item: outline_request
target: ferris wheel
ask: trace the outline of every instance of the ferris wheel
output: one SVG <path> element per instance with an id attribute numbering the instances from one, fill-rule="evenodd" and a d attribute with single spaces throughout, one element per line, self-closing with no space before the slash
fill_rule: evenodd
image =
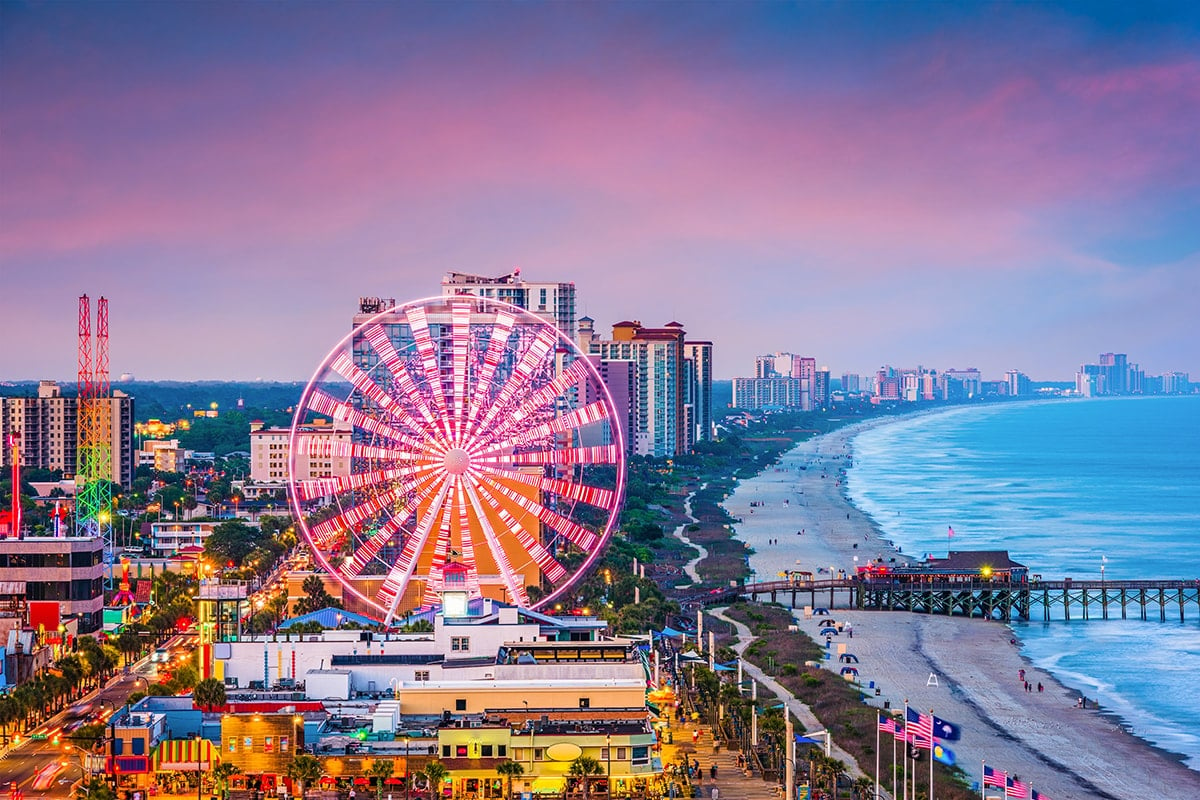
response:
<path id="1" fill-rule="evenodd" d="M 616 525 L 624 491 L 625 471 L 623 434 L 614 402 L 592 361 L 552 324 L 521 308 L 485 298 L 456 296 L 428 298 L 389 308 L 361 320 L 324 358 L 305 388 L 293 418 L 289 439 L 289 498 L 300 529 L 317 563 L 353 595 L 391 621 L 401 611 L 435 605 L 450 585 L 472 597 L 489 597 L 536 609 L 562 596 L 599 556 Z"/>

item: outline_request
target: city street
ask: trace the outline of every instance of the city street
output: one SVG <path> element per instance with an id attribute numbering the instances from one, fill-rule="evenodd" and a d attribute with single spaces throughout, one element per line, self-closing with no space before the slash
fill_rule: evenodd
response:
<path id="1" fill-rule="evenodd" d="M 70 714 L 70 709 L 90 704 L 87 720 L 90 724 L 102 718 L 107 722 L 113 710 L 123 706 L 130 695 L 136 691 L 145 691 L 149 682 L 154 680 L 156 666 L 146 657 L 132 665 L 127 672 L 120 671 L 102 689 L 93 692 L 74 702 L 63 711 L 27 734 L 22 734 L 20 744 L 0 751 L 0 789 L 10 793 L 14 782 L 26 800 L 34 800 L 69 797 L 71 786 L 80 780 L 84 771 L 83 756 L 62 729 Z M 30 738 L 45 733 L 46 739 Z"/>

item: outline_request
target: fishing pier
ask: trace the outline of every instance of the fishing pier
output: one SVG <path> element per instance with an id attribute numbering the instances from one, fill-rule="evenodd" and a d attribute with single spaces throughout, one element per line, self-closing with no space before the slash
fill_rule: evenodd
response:
<path id="1" fill-rule="evenodd" d="M 752 583 L 694 598 L 707 606 L 740 598 L 816 608 L 898 611 L 1003 620 L 1149 619 L 1186 621 L 1189 613 L 1200 617 L 1200 580 L 1071 580 L 1041 580 L 1001 551 L 952 552 L 947 558 L 893 569 L 876 566 L 860 567 L 858 575 L 841 575 L 818 581 L 806 573 L 794 574 L 783 580 Z"/>

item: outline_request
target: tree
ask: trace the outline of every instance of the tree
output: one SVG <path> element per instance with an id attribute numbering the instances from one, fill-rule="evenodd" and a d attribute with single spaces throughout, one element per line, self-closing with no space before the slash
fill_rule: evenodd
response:
<path id="1" fill-rule="evenodd" d="M 239 767 L 233 764 L 226 762 L 221 762 L 212 768 L 212 773 L 215 784 L 222 797 L 227 796 L 229 785 L 229 779 L 235 774 L 239 774 L 241 771 Z"/>
<path id="2" fill-rule="evenodd" d="M 328 607 L 340 608 L 341 606 L 325 589 L 323 581 L 319 575 L 310 575 L 302 582 L 302 587 L 307 595 L 296 602 L 295 607 L 296 613 L 301 615 L 313 612 Z"/>
<path id="3" fill-rule="evenodd" d="M 214 678 L 208 678 L 198 682 L 193 690 L 193 704 L 198 708 L 204 711 L 213 711 L 217 708 L 226 705 L 226 691 L 223 682 Z"/>
<path id="4" fill-rule="evenodd" d="M 419 774 L 424 776 L 428 783 L 431 798 L 442 798 L 442 787 L 449 773 L 444 764 L 437 760 L 428 763 Z"/>
<path id="5" fill-rule="evenodd" d="M 391 777 L 394 773 L 395 761 L 380 758 L 375 758 L 367 772 L 368 777 L 376 778 L 376 794 L 377 800 L 381 800 L 383 792 L 385 780 Z"/>
<path id="6" fill-rule="evenodd" d="M 512 797 L 512 779 L 521 777 L 525 771 L 523 765 L 519 762 L 512 760 L 506 760 L 497 765 L 496 770 L 499 775 L 505 779 L 505 784 L 506 788 L 505 795 L 506 800 Z"/>
<path id="7" fill-rule="evenodd" d="M 79 800 L 116 800 L 116 794 L 107 781 L 101 778 L 94 778 L 76 787 L 76 793 L 75 797 Z"/>
<path id="8" fill-rule="evenodd" d="M 320 761 L 313 755 L 298 752 L 286 768 L 287 775 L 297 782 L 296 797 L 303 799 L 304 795 L 304 789 L 306 785 L 317 780 L 321 774 L 322 769 Z"/>
<path id="9" fill-rule="evenodd" d="M 244 521 L 233 519 L 215 526 L 212 533 L 205 539 L 204 551 L 206 557 L 221 565 L 231 564 L 238 565 L 257 547 L 262 533 Z"/>
<path id="10" fill-rule="evenodd" d="M 568 771 L 569 775 L 577 777 L 582 780 L 584 798 L 588 798 L 590 794 L 590 784 L 593 777 L 602 774 L 604 769 L 598 761 L 590 756 L 580 755 L 571 764 Z"/>

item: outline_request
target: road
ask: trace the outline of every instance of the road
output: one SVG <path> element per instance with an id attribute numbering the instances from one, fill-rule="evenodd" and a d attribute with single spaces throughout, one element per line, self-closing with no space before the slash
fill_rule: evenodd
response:
<path id="1" fill-rule="evenodd" d="M 89 704 L 88 722 L 107 721 L 113 710 L 124 705 L 129 695 L 136 691 L 144 691 L 156 675 L 156 667 L 147 657 L 131 666 L 128 672 L 120 672 L 98 691 L 94 691 L 29 733 L 21 735 L 21 743 L 0 752 L 0 791 L 8 791 L 14 781 L 26 800 L 60 799 L 69 797 L 71 786 L 83 776 L 82 755 L 62 734 L 63 725 L 70 719 L 70 709 Z M 45 777 L 37 783 L 49 785 L 35 787 L 35 781 L 41 771 L 54 775 L 46 782 Z M 46 734 L 45 740 L 30 739 L 32 734 Z M 53 743 L 57 734 L 59 743 Z"/>

